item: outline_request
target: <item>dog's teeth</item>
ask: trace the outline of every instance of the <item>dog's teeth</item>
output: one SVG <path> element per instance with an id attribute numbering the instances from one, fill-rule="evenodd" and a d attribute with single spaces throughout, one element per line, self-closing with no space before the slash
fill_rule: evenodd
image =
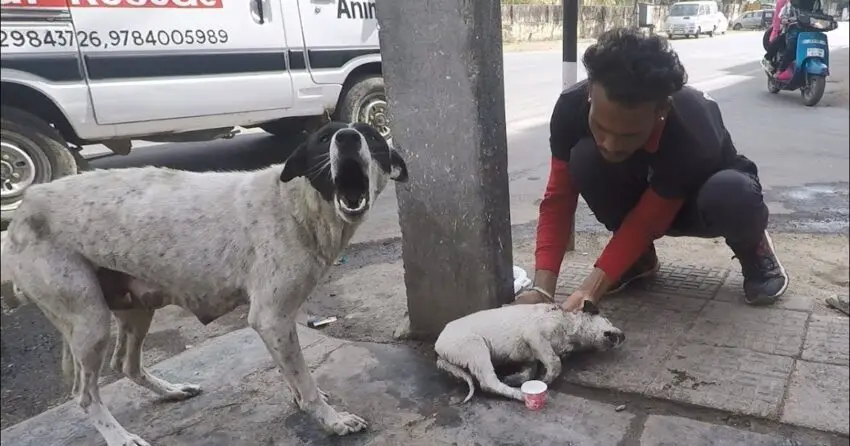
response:
<path id="1" fill-rule="evenodd" d="M 362 197 L 358 203 L 358 210 L 363 209 L 366 205 L 367 201 L 366 197 Z"/>

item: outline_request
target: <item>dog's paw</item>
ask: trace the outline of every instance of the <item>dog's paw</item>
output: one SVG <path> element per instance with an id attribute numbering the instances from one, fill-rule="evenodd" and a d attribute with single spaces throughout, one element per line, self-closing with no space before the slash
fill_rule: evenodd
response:
<path id="1" fill-rule="evenodd" d="M 163 396 L 163 399 L 170 401 L 179 401 L 194 397 L 200 394 L 202 391 L 200 385 L 190 384 L 173 384 Z"/>
<path id="2" fill-rule="evenodd" d="M 327 430 L 337 435 L 342 436 L 364 430 L 368 427 L 368 423 L 362 418 L 356 415 L 346 412 L 340 412 L 335 420 L 327 426 Z"/>
<path id="3" fill-rule="evenodd" d="M 150 444 L 137 435 L 132 434 L 128 434 L 125 438 L 122 439 L 120 443 L 116 443 L 122 446 L 150 446 Z M 110 443 L 109 446 L 113 446 Z"/>

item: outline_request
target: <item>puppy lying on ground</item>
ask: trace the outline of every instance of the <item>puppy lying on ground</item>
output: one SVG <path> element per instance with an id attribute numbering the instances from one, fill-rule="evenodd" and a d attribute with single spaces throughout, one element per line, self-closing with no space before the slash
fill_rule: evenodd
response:
<path id="1" fill-rule="evenodd" d="M 536 361 L 540 361 L 546 370 L 541 380 L 549 384 L 561 373 L 561 357 L 571 352 L 581 350 L 606 350 L 620 346 L 625 339 L 625 334 L 600 315 L 598 308 L 591 302 L 585 300 L 582 312 L 565 312 L 556 304 L 515 305 L 480 311 L 448 323 L 436 341 L 437 367 L 468 383 L 469 391 L 462 403 L 468 402 L 474 394 L 473 376 L 477 381 L 482 390 L 521 401 L 523 397 L 520 389 L 514 387 L 534 377 L 536 369 Z M 522 363 L 523 367 L 521 371 L 506 378 L 504 384 L 496 375 L 494 363 L 498 365 L 510 363 Z"/>

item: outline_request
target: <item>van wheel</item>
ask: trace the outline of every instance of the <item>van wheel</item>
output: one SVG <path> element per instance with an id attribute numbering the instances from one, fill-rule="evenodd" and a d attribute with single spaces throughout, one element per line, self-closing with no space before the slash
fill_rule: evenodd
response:
<path id="1" fill-rule="evenodd" d="M 345 93 L 335 113 L 335 119 L 346 122 L 359 122 L 366 123 L 375 128 L 386 139 L 391 139 L 391 132 L 389 124 L 388 105 L 383 77 L 376 75 L 370 75 L 354 81 Z"/>
<path id="2" fill-rule="evenodd" d="M 21 202 L 24 192 L 30 185 L 49 182 L 59 178 L 78 173 L 75 159 L 63 137 L 52 127 L 40 118 L 19 109 L 3 106 L 0 121 L 0 147 L 2 151 L 2 185 L 0 191 L 2 198 L 2 224 L 4 228 L 11 220 L 14 212 Z"/>

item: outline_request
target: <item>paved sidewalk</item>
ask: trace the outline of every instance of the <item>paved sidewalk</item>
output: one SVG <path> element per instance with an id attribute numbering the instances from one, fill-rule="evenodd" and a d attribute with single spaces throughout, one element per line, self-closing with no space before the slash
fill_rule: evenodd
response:
<path id="1" fill-rule="evenodd" d="M 155 445 L 306 445 L 310 444 L 393 445 L 551 444 L 598 445 L 732 445 L 847 444 L 849 407 L 848 318 L 828 312 L 801 295 L 789 295 L 777 308 L 750 308 L 740 303 L 740 275 L 719 269 L 664 266 L 657 278 L 636 291 L 603 301 L 603 310 L 628 333 L 624 348 L 604 354 L 576 356 L 567 360 L 563 378 L 556 383 L 549 406 L 541 413 L 528 412 L 519 403 L 481 396 L 464 406 L 451 406 L 449 401 L 466 392 L 461 385 L 434 368 L 432 357 L 406 345 L 343 341 L 306 328 L 299 331 L 308 361 L 320 385 L 332 395 L 332 404 L 366 417 L 372 424 L 368 433 L 332 440 L 289 404 L 289 395 L 259 338 L 247 328 L 214 339 L 154 366 L 153 371 L 168 380 L 200 383 L 206 392 L 191 400 L 175 403 L 153 403 L 151 394 L 123 380 L 104 388 L 105 399 L 120 421 Z M 92 427 L 83 421 L 75 403 L 67 403 L 3 431 L 1 445 L 26 446 L 103 444 Z M 559 290 L 569 291 L 590 266 L 584 264 L 566 264 Z M 615 406 L 626 402 L 626 410 L 617 413 Z"/>

